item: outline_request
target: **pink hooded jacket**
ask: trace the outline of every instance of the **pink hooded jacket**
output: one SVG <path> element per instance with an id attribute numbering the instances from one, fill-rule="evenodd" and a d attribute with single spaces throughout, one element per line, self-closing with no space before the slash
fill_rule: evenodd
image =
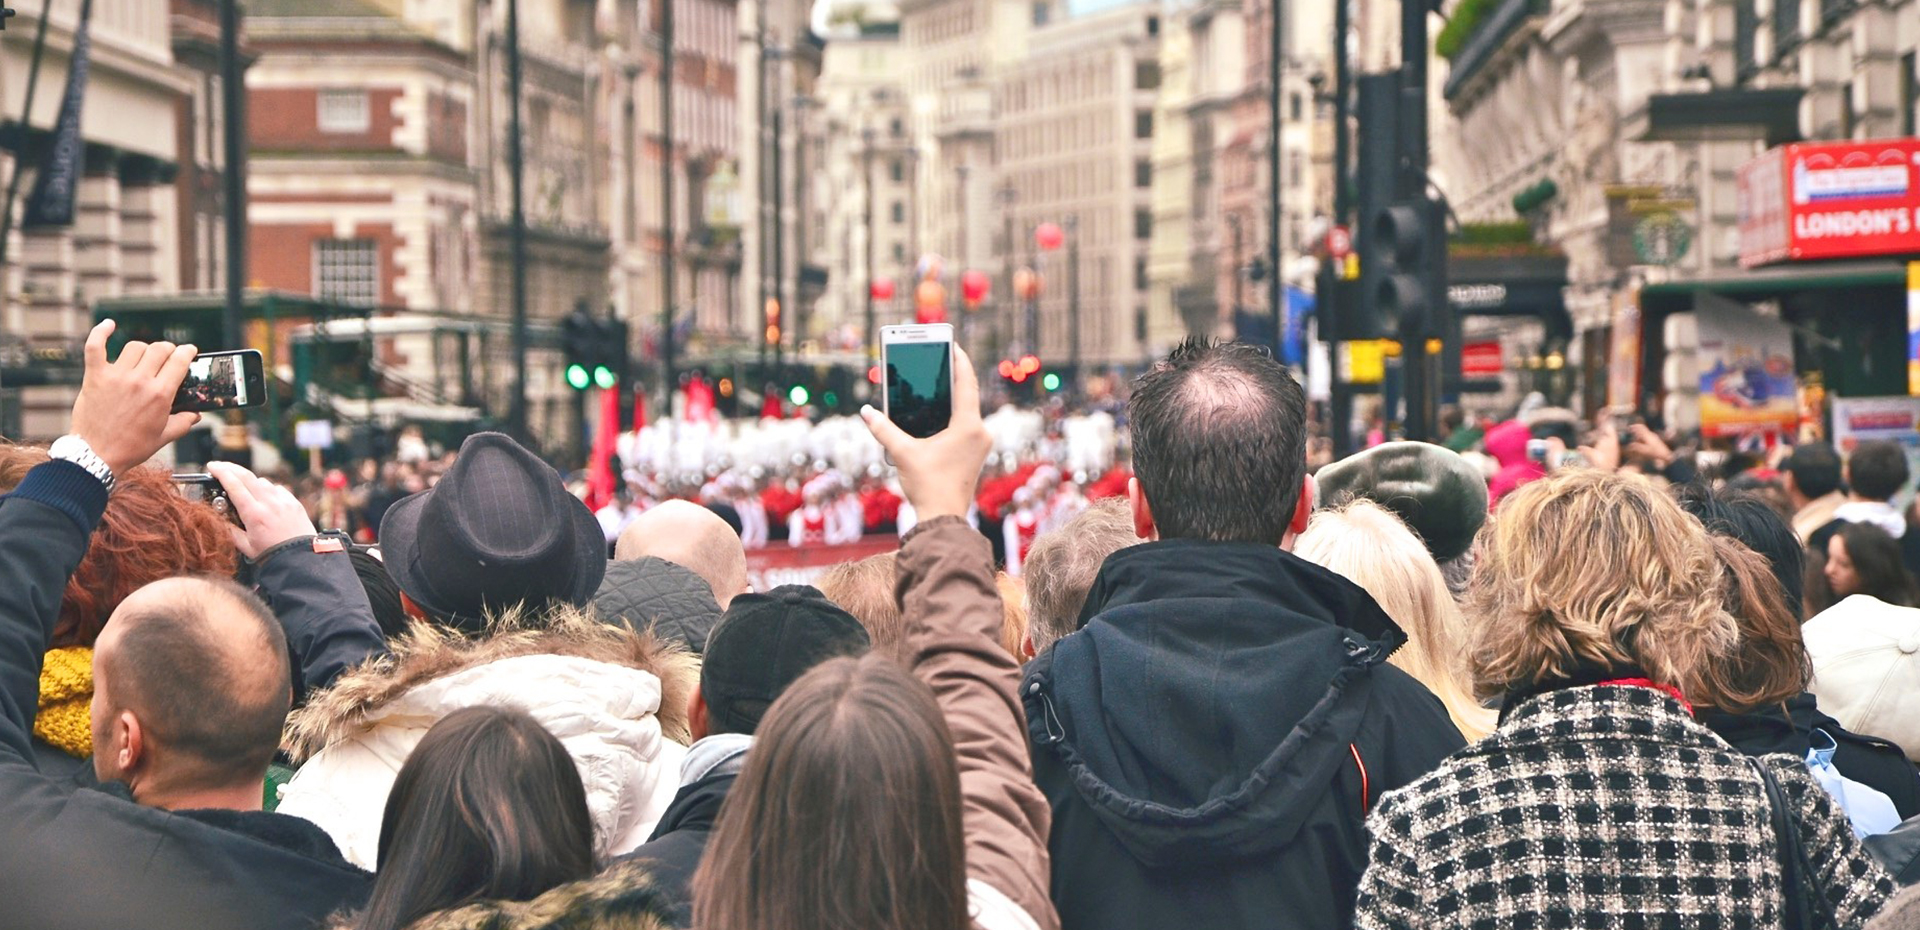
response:
<path id="1" fill-rule="evenodd" d="M 1502 467 L 1489 483 L 1489 508 L 1494 508 L 1507 493 L 1524 484 L 1545 476 L 1544 464 L 1527 457 L 1527 444 L 1531 437 L 1530 428 L 1518 421 L 1507 421 L 1496 426 L 1488 432 L 1485 441 L 1486 450 Z"/>

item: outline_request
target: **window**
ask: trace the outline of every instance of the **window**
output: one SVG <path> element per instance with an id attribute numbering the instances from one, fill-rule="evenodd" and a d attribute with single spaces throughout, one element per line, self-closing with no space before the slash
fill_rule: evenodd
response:
<path id="1" fill-rule="evenodd" d="M 1159 88 L 1161 84 L 1161 71 L 1157 62 L 1151 61 L 1142 61 L 1135 64 L 1135 89 L 1142 90 L 1150 90 Z"/>
<path id="2" fill-rule="evenodd" d="M 1140 159 L 1135 161 L 1135 186 L 1139 188 L 1149 188 L 1152 184 L 1153 171 L 1151 161 L 1146 159 Z"/>
<path id="3" fill-rule="evenodd" d="M 892 222 L 896 224 L 901 224 L 905 222 L 905 209 L 904 204 L 897 200 L 892 202 L 890 209 L 890 214 Z"/>
<path id="4" fill-rule="evenodd" d="M 896 183 L 904 182 L 905 178 L 905 167 L 903 159 L 898 158 L 894 158 L 889 161 L 888 171 L 890 180 Z"/>
<path id="5" fill-rule="evenodd" d="M 370 130 L 370 108 L 368 94 L 363 90 L 322 90 L 317 96 L 317 123 L 320 131 L 330 133 L 364 133 Z"/>
<path id="6" fill-rule="evenodd" d="M 1144 291 L 1149 289 L 1150 283 L 1147 260 L 1143 256 L 1135 259 L 1134 270 L 1134 286 L 1136 290 Z"/>
<path id="7" fill-rule="evenodd" d="M 906 247 L 905 243 L 895 242 L 892 248 L 892 254 L 893 260 L 897 265 L 906 262 Z"/>
<path id="8" fill-rule="evenodd" d="M 328 239 L 316 241 L 314 248 L 315 280 L 315 296 L 354 306 L 376 306 L 379 298 L 379 268 L 377 243 L 371 239 Z"/>
<path id="9" fill-rule="evenodd" d="M 1158 36 L 1160 31 L 1160 20 L 1158 16 L 1149 16 L 1146 21 L 1146 31 L 1148 36 Z"/>
<path id="10" fill-rule="evenodd" d="M 1134 238 L 1145 240 L 1151 237 L 1153 224 L 1151 211 L 1147 209 L 1136 209 L 1134 217 Z"/>
<path id="11" fill-rule="evenodd" d="M 1047 25 L 1050 17 L 1050 4 L 1044 1 L 1032 3 L 1032 25 L 1037 27 Z"/>
<path id="12" fill-rule="evenodd" d="M 892 137 L 897 138 L 904 136 L 904 126 L 903 122 L 900 118 L 896 117 L 890 120 L 889 127 L 889 133 Z"/>
<path id="13" fill-rule="evenodd" d="M 1289 119 L 1296 122 L 1301 121 L 1304 115 L 1303 112 L 1304 106 L 1303 97 L 1299 92 L 1294 92 L 1289 95 Z"/>
<path id="14" fill-rule="evenodd" d="M 1142 110 L 1135 113 L 1134 139 L 1151 139 L 1153 132 L 1153 116 L 1151 111 Z"/>

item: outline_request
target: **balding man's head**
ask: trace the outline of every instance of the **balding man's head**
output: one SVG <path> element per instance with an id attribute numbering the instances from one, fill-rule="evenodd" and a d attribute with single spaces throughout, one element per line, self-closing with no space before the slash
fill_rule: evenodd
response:
<path id="1" fill-rule="evenodd" d="M 255 595 L 229 580 L 207 577 L 163 579 L 135 591 L 113 613 L 95 646 L 92 721 L 96 771 L 102 780 L 126 780 L 142 803 L 169 806 L 168 797 L 196 796 L 253 785 L 255 794 L 274 753 L 291 701 L 290 667 L 284 631 L 267 607 Z"/>
<path id="2" fill-rule="evenodd" d="M 719 516 L 706 508 L 686 501 L 669 500 L 647 510 L 620 535 L 615 548 L 615 560 L 625 561 L 651 556 L 680 565 L 706 580 L 723 610 L 737 595 L 747 590 L 747 573 L 744 549 L 738 534 Z"/>

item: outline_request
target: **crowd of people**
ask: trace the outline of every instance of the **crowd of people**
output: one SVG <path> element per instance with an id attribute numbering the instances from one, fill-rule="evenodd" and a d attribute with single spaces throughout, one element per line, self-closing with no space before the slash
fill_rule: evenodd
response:
<path id="1" fill-rule="evenodd" d="M 47 447 L 9 446 L 0 459 L 0 903 L 7 926 L 59 928 L 698 928 L 712 930 L 1162 928 L 1903 928 L 1920 926 L 1920 779 L 1905 746 L 1920 747 L 1913 660 L 1920 627 L 1903 541 L 1905 456 L 1865 443 L 1845 457 L 1815 444 L 1735 468 L 1644 427 L 1575 429 L 1553 411 L 1480 426 L 1449 446 L 1390 441 L 1310 471 L 1307 400 L 1294 378 L 1262 349 L 1197 340 L 1138 378 L 1128 403 L 1125 472 L 1090 474 L 1067 458 L 1000 451 L 962 352 L 949 427 L 917 440 L 869 408 L 861 420 L 894 468 L 847 483 L 807 464 L 754 488 L 713 472 L 612 525 L 541 458 L 504 434 L 478 433 L 452 451 L 320 478 L 316 494 L 214 462 L 234 519 L 181 495 L 149 460 L 198 418 L 169 409 L 194 347 L 134 342 L 108 361 L 109 321 L 92 332 L 69 434 Z M 752 590 L 746 568 L 753 522 L 701 491 L 709 483 L 733 505 L 781 486 L 824 515 L 884 483 L 911 519 L 897 550 L 834 567 L 814 586 Z"/>

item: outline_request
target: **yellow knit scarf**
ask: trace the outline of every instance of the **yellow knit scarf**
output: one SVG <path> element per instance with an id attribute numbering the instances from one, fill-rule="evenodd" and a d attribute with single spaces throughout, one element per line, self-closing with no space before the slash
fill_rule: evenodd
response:
<path id="1" fill-rule="evenodd" d="M 91 755 L 90 706 L 93 689 L 91 647 L 64 647 L 47 651 L 40 679 L 38 710 L 33 735 L 75 757 L 83 759 Z"/>

